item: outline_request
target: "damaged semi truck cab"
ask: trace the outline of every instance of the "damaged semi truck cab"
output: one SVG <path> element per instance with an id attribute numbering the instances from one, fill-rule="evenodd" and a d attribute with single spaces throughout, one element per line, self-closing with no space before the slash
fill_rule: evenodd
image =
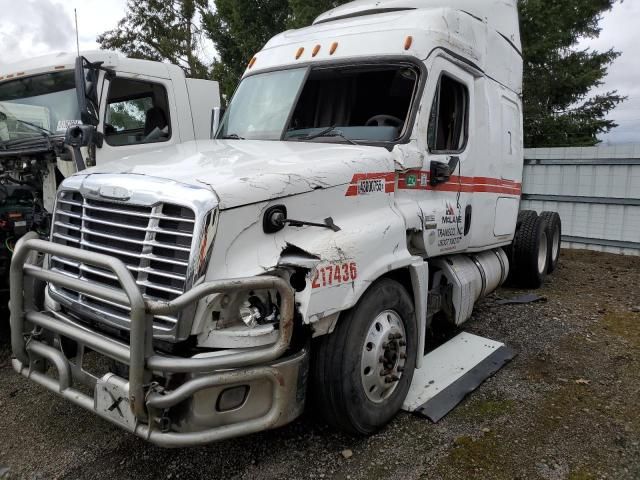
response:
<path id="1" fill-rule="evenodd" d="M 217 82 L 186 78 L 182 69 L 175 65 L 129 58 L 109 51 L 89 51 L 77 56 L 64 53 L 41 56 L 0 67 L 0 224 L 0 281 L 6 290 L 12 245 L 28 231 L 38 232 L 44 239 L 48 236 L 57 189 L 64 178 L 88 167 L 166 146 L 197 139 L 212 139 L 215 114 L 220 105 L 220 96 Z"/>
<path id="2" fill-rule="evenodd" d="M 357 1 L 325 13 L 310 27 L 277 35 L 251 61 L 213 140 L 161 146 L 149 153 L 118 159 L 69 177 L 58 190 L 50 242 L 25 237 L 16 248 L 12 266 L 11 305 L 14 366 L 18 372 L 133 433 L 162 446 L 196 445 L 281 426 L 299 416 L 311 390 L 317 407 L 330 424 L 352 433 L 369 434 L 386 424 L 402 406 L 416 369 L 430 369 L 424 358 L 426 336 L 433 318 L 441 317 L 459 326 L 470 318 L 475 301 L 497 288 L 508 277 L 517 223 L 523 164 L 521 88 L 522 66 L 516 0 L 396 0 L 385 2 Z M 47 287 L 44 309 L 33 304 L 30 289 Z M 47 255 L 44 269 L 33 265 L 36 252 Z M 546 250 L 540 250 L 539 274 L 547 268 Z"/>

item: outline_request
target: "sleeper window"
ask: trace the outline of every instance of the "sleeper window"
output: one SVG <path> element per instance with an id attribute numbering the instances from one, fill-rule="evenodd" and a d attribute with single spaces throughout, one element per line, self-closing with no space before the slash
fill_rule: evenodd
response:
<path id="1" fill-rule="evenodd" d="M 165 87 L 159 84 L 123 78 L 116 78 L 111 82 L 107 104 L 104 130 L 105 138 L 109 145 L 117 146 L 141 144 L 168 141 L 171 136 L 171 128 L 167 95 Z"/>
<path id="2" fill-rule="evenodd" d="M 456 152 L 462 150 L 466 142 L 468 117 L 469 94 L 466 86 L 450 77 L 443 75 L 440 79 L 438 87 L 435 94 L 430 116 L 428 132 L 428 142 L 429 150 L 433 152 Z"/>

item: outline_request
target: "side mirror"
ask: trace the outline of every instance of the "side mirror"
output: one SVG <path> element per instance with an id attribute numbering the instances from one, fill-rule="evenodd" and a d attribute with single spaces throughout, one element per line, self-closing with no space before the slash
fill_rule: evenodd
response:
<path id="1" fill-rule="evenodd" d="M 212 112 L 212 119 L 211 138 L 213 139 L 215 138 L 220 127 L 220 125 L 225 113 L 225 109 L 221 107 L 215 107 Z"/>
<path id="2" fill-rule="evenodd" d="M 96 126 L 99 124 L 99 102 L 97 88 L 100 70 L 104 70 L 108 73 L 108 78 L 111 79 L 115 77 L 115 72 L 102 68 L 103 62 L 90 63 L 85 57 L 77 57 L 75 64 L 75 81 L 79 111 L 81 115 L 81 119 L 84 124 Z"/>
<path id="3" fill-rule="evenodd" d="M 432 186 L 436 186 L 440 184 L 445 183 L 450 180 L 451 175 L 454 173 L 459 164 L 459 157 L 450 157 L 449 163 L 447 163 L 436 161 L 432 161 L 430 167 L 430 183 Z"/>

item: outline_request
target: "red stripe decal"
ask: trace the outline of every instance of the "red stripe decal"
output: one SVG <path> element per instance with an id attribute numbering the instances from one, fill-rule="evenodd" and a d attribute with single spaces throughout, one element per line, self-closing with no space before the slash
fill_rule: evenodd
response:
<path id="1" fill-rule="evenodd" d="M 429 182 L 431 172 L 423 171 L 412 171 L 397 176 L 397 189 L 403 190 L 478 193 L 494 193 L 517 196 L 522 194 L 522 184 L 516 181 L 487 177 L 452 176 L 448 182 L 433 187 Z M 354 174 L 345 196 L 357 196 L 364 193 L 393 193 L 396 189 L 396 174 L 391 172 L 383 173 L 364 173 Z M 384 181 L 384 189 L 382 187 Z"/>
<path id="2" fill-rule="evenodd" d="M 362 184 L 366 184 L 368 189 L 371 193 L 378 192 L 391 193 L 395 192 L 395 172 L 384 172 L 382 173 L 366 173 L 355 174 L 352 179 L 351 183 L 346 192 L 346 196 L 358 196 L 361 192 L 360 188 Z"/>
<path id="3" fill-rule="evenodd" d="M 521 183 L 511 180 L 486 177 L 470 177 L 453 175 L 448 182 L 433 187 L 429 182 L 430 176 L 430 172 L 420 171 L 412 171 L 405 174 L 399 175 L 398 188 L 402 190 L 421 190 L 451 192 L 480 193 L 494 193 L 512 195 L 517 196 L 521 195 Z"/>

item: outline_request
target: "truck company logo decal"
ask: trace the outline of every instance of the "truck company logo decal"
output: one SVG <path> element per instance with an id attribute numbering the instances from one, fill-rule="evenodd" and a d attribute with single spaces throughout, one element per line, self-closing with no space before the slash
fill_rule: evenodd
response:
<path id="1" fill-rule="evenodd" d="M 346 192 L 346 196 L 355 196 L 382 193 L 393 193 L 395 190 L 395 173 L 391 172 L 387 173 L 355 174 Z"/>
<path id="2" fill-rule="evenodd" d="M 420 171 L 414 171 L 398 175 L 398 190 L 422 190 L 446 192 L 485 193 L 494 193 L 507 195 L 520 196 L 522 192 L 522 184 L 514 181 L 495 178 L 481 177 L 452 176 L 448 182 L 433 187 L 429 182 L 430 172 Z M 395 178 L 395 172 L 384 173 L 355 174 L 346 192 L 346 196 L 356 196 L 381 193 L 392 193 L 396 191 Z"/>
<path id="3" fill-rule="evenodd" d="M 315 269 L 313 275 L 312 288 L 317 289 L 325 287 L 336 286 L 354 281 L 358 278 L 357 266 L 355 262 L 343 263 L 329 264 Z"/>

